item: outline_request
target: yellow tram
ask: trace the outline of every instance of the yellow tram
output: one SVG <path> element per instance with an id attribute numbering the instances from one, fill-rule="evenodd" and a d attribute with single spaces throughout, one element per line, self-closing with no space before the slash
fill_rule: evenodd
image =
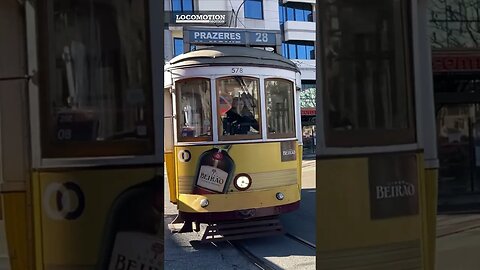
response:
<path id="1" fill-rule="evenodd" d="M 249 47 L 217 46 L 190 52 L 173 58 L 165 67 L 165 142 L 164 146 L 170 201 L 178 206 L 179 215 L 176 222 L 185 221 L 182 231 L 191 231 L 193 223 L 217 224 L 229 221 L 253 221 L 267 217 L 273 217 L 297 209 L 300 203 L 302 143 L 299 102 L 299 71 L 294 63 L 275 53 Z"/>
<path id="2" fill-rule="evenodd" d="M 144 269 L 163 269 L 163 232 L 162 228 L 163 184 L 161 177 L 163 170 L 162 140 L 159 134 L 163 133 L 161 123 L 154 117 L 161 117 L 161 82 L 154 79 L 162 64 L 149 59 L 161 59 L 162 31 L 148 32 L 162 23 L 159 19 L 162 7 L 158 1 L 105 2 L 101 1 L 8 1 L 0 1 L 1 19 L 0 80 L 0 188 L 10 269 L 19 270 L 131 269 L 132 265 Z"/>

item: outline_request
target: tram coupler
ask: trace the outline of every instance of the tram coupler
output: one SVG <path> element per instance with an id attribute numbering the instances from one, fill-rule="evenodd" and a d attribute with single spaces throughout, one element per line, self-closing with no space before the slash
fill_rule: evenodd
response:
<path id="1" fill-rule="evenodd" d="M 193 229 L 195 232 L 199 232 L 200 230 L 200 223 L 199 222 L 195 222 L 193 223 L 194 227 Z"/>
<path id="2" fill-rule="evenodd" d="M 187 221 L 182 218 L 181 215 L 177 215 L 173 221 L 168 225 L 169 230 L 170 228 L 171 233 L 182 233 L 193 232 L 193 228 L 192 223 L 191 221 Z M 199 226 L 196 226 L 198 227 L 194 230 L 198 232 L 197 229 L 198 228 L 199 230 Z"/>

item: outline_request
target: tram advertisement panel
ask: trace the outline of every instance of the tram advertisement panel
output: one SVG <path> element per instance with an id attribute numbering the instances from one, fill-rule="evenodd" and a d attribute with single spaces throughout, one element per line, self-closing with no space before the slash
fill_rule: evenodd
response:
<path id="1" fill-rule="evenodd" d="M 179 181 L 178 192 L 182 194 L 221 194 L 244 191 L 252 191 L 270 187 L 299 184 L 298 169 L 298 143 L 294 140 L 284 142 L 212 145 L 176 147 L 176 154 L 178 158 L 177 168 Z"/>
<path id="2" fill-rule="evenodd" d="M 35 224 L 35 233 L 36 245 L 38 269 L 72 269 L 81 265 L 90 269 L 163 269 L 163 218 L 161 214 L 163 207 L 163 182 L 156 174 L 157 168 L 144 168 L 144 169 L 78 170 L 67 172 L 37 172 L 33 177 L 35 216 L 40 222 Z"/>
<path id="3" fill-rule="evenodd" d="M 419 211 L 418 194 L 418 173 L 417 162 L 415 154 L 409 154 L 403 155 L 395 154 L 393 155 L 382 155 L 369 157 L 369 183 L 371 211 L 371 219 L 377 219 L 390 218 L 402 216 L 417 215 Z"/>

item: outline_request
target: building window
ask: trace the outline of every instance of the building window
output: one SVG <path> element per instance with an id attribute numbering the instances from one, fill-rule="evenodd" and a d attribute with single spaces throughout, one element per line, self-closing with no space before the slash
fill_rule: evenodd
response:
<path id="1" fill-rule="evenodd" d="M 183 40 L 182 38 L 174 38 L 174 56 L 177 56 L 184 53 Z"/>
<path id="2" fill-rule="evenodd" d="M 294 3 L 290 2 L 288 3 L 279 5 L 280 21 L 281 24 L 285 22 L 286 21 L 298 21 L 313 22 L 312 4 L 302 3 Z"/>
<path id="3" fill-rule="evenodd" d="M 412 84 L 411 44 L 409 26 L 411 8 L 408 0 L 374 0 L 366 2 L 349 2 L 334 0 L 324 9 L 325 13 L 322 17 L 322 33 L 327 33 L 321 43 L 322 53 L 323 89 L 325 89 L 323 109 L 325 117 L 326 143 L 327 147 L 341 147 L 374 146 L 411 143 L 415 143 L 414 94 Z"/>
<path id="4" fill-rule="evenodd" d="M 199 78 L 195 78 L 193 79 L 188 79 L 176 82 L 177 94 L 177 107 L 178 117 L 177 117 L 179 133 L 179 140 L 184 141 L 200 141 L 211 140 L 211 98 L 210 94 L 211 88 L 209 79 Z"/>
<path id="5" fill-rule="evenodd" d="M 263 4 L 262 0 L 245 0 L 244 5 L 244 14 L 245 18 L 256 19 L 263 19 Z"/>
<path id="6" fill-rule="evenodd" d="M 296 59 L 311 60 L 315 59 L 314 44 L 313 42 L 305 42 L 295 41 L 293 42 L 289 41 L 291 42 L 286 42 L 282 44 L 282 50 L 283 56 L 289 59 Z"/>
<path id="7" fill-rule="evenodd" d="M 172 11 L 175 12 L 182 12 L 193 11 L 193 0 L 172 0 Z"/>

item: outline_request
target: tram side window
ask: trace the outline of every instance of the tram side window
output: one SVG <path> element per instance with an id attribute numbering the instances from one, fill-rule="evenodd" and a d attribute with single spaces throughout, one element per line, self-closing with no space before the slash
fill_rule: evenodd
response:
<path id="1" fill-rule="evenodd" d="M 104 0 L 79 1 L 67 0 L 54 0 L 51 5 L 39 4 L 44 9 L 40 13 L 40 40 L 40 65 L 45 68 L 40 82 L 42 123 L 42 149 L 44 157 L 75 157 L 144 154 L 153 154 L 154 150 L 152 90 L 148 50 L 148 39 L 145 0 L 122 1 Z"/>
<path id="2" fill-rule="evenodd" d="M 211 94 L 210 79 L 195 78 L 197 79 L 189 79 L 180 81 L 176 83 L 177 95 L 177 114 L 179 141 L 211 140 L 211 101 L 210 96 Z"/>
<path id="3" fill-rule="evenodd" d="M 220 139 L 226 140 L 235 139 L 250 139 L 261 138 L 260 121 L 259 86 L 259 79 L 239 76 L 217 79 L 217 104 L 219 119 L 219 123 Z"/>
<path id="4" fill-rule="evenodd" d="M 289 81 L 281 79 L 266 79 L 265 82 L 266 107 L 267 115 L 268 138 L 278 138 L 295 137 L 294 120 L 295 115 L 294 112 L 294 96 L 293 83 Z"/>
<path id="5" fill-rule="evenodd" d="M 324 32 L 329 34 L 323 38 L 324 69 L 324 83 L 326 91 L 324 109 L 326 126 L 326 145 L 331 146 L 367 146 L 411 143 L 415 142 L 415 131 L 410 56 L 409 49 L 408 4 L 406 0 L 376 0 L 363 2 L 333 0 L 324 10 L 323 22 Z"/>

